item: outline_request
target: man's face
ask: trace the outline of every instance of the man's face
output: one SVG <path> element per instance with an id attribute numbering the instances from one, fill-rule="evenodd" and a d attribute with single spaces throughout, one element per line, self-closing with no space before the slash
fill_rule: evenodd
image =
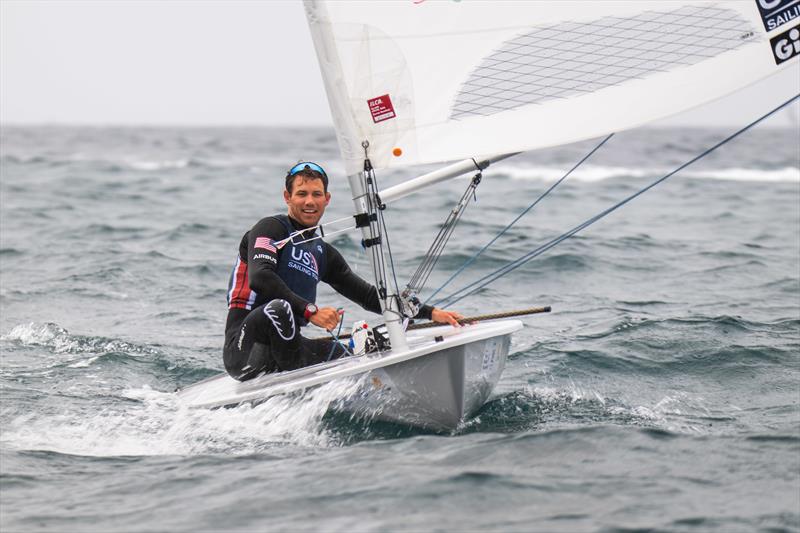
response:
<path id="1" fill-rule="evenodd" d="M 294 181 L 291 194 L 284 189 L 284 197 L 288 207 L 288 215 L 305 226 L 314 226 L 318 224 L 330 200 L 330 193 L 325 192 L 323 183 L 321 179 L 310 179 L 303 176 L 297 176 Z"/>

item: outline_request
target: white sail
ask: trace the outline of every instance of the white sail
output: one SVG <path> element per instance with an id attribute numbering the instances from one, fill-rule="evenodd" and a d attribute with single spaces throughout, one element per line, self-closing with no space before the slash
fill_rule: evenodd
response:
<path id="1" fill-rule="evenodd" d="M 348 175 L 363 169 L 362 141 L 369 141 L 369 156 L 376 169 L 488 156 L 568 143 L 634 127 L 695 107 L 746 86 L 797 61 L 797 56 L 779 64 L 770 40 L 788 27 L 767 30 L 756 0 L 696 1 L 563 1 L 509 2 L 425 0 L 332 2 L 308 0 L 306 10 Z"/>

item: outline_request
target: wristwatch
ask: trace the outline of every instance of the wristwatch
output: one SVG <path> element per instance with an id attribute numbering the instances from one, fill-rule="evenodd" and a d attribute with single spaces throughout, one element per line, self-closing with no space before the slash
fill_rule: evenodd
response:
<path id="1" fill-rule="evenodd" d="M 313 315 L 318 312 L 318 308 L 314 303 L 310 303 L 306 305 L 304 312 L 304 318 L 308 321 L 312 315 Z"/>

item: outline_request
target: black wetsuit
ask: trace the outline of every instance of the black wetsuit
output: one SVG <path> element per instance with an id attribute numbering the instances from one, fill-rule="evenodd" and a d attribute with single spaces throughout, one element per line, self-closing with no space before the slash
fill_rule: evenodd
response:
<path id="1" fill-rule="evenodd" d="M 263 371 L 269 372 L 294 369 L 343 356 L 346 351 L 336 342 L 303 338 L 299 332 L 300 326 L 305 325 L 304 312 L 307 304 L 315 301 L 317 283 L 324 280 L 339 293 L 370 311 L 380 314 L 380 304 L 376 288 L 352 272 L 343 257 L 333 246 L 319 239 L 303 243 L 299 242 L 316 235 L 314 230 L 308 230 L 278 250 L 276 243 L 288 237 L 291 232 L 306 228 L 284 214 L 263 218 L 243 236 L 228 288 L 228 311 L 223 357 L 226 370 L 233 377 L 242 381 L 254 377 Z M 430 319 L 432 308 L 424 305 L 418 316 Z"/>

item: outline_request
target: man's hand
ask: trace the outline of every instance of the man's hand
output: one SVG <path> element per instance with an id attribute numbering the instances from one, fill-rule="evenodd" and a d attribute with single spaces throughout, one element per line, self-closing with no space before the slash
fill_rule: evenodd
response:
<path id="1" fill-rule="evenodd" d="M 331 307 L 320 307 L 317 312 L 310 316 L 309 321 L 313 324 L 326 330 L 331 331 L 338 326 L 341 316 L 341 311 Z"/>
<path id="2" fill-rule="evenodd" d="M 446 323 L 451 325 L 455 327 L 460 327 L 458 320 L 465 318 L 461 314 L 456 312 L 443 310 L 434 307 L 431 316 L 432 321 L 440 323 Z"/>

